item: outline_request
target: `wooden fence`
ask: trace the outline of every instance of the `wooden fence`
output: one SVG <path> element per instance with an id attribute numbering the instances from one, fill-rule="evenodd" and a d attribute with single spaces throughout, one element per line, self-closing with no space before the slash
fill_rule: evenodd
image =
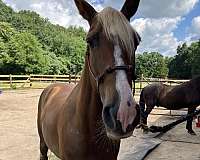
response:
<path id="1" fill-rule="evenodd" d="M 76 83 L 80 80 L 80 76 L 78 75 L 41 75 L 32 74 L 30 75 L 13 75 L 9 74 L 11 75 L 0 75 L 0 88 L 3 89 L 11 89 L 33 87 L 33 83 L 34 84 L 43 84 L 38 86 L 41 86 L 37 88 L 44 88 L 47 87 L 45 86 L 51 83 L 61 82 L 68 83 Z M 35 85 L 34 89 L 35 87 L 36 89 L 38 85 Z"/>
<path id="2" fill-rule="evenodd" d="M 72 74 L 66 75 L 38 75 L 34 74 L 28 75 L 13 75 L 9 74 L 11 75 L 0 75 L 0 88 L 4 89 L 5 88 L 22 88 L 33 87 L 33 84 L 36 83 L 46 84 L 59 82 L 70 83 L 78 83 L 80 79 L 80 75 L 70 75 Z M 139 92 L 143 89 L 142 88 L 151 83 L 160 82 L 165 83 L 171 85 L 175 85 L 180 84 L 187 81 L 188 80 L 180 80 L 164 79 L 150 78 L 146 78 L 142 77 L 141 79 L 137 79 L 135 88 L 137 92 Z M 35 87 L 37 88 L 37 84 Z M 45 84 L 44 87 L 46 86 Z"/>
<path id="3" fill-rule="evenodd" d="M 34 74 L 28 75 L 13 75 L 9 74 L 11 75 L 0 75 L 0 90 L 3 89 L 7 89 L 26 88 L 44 88 L 48 86 L 49 84 L 58 82 L 65 83 L 78 83 L 80 79 L 80 75 L 38 75 Z M 180 84 L 189 80 L 180 80 L 164 79 L 150 78 L 146 78 L 142 77 L 141 79 L 138 79 L 137 78 L 135 87 L 136 91 L 136 96 L 139 96 L 142 89 L 143 88 L 147 85 L 152 83 L 159 82 L 165 83 L 169 85 L 175 85 Z M 181 114 L 175 114 L 171 113 L 174 111 L 171 111 L 167 114 L 166 114 L 165 109 L 161 107 L 155 109 L 159 112 L 154 113 L 157 115 L 168 115 L 178 116 Z M 185 112 L 187 110 L 183 109 L 185 110 L 180 110 Z"/>

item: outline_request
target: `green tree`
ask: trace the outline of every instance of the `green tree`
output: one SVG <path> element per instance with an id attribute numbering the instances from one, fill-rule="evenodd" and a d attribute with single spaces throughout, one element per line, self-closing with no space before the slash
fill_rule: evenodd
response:
<path id="1" fill-rule="evenodd" d="M 56 74 L 77 73 L 81 71 L 83 66 L 85 49 L 86 49 L 86 44 L 84 40 L 86 34 L 82 27 L 72 27 L 65 28 L 61 26 L 52 24 L 46 19 L 40 17 L 40 15 L 32 11 L 23 11 L 15 12 L 9 7 L 8 7 L 0 0 L 0 22 L 9 22 L 5 25 L 0 27 L 1 41 L 2 41 L 0 45 L 2 52 L 0 53 L 2 58 L 0 63 L 4 65 L 4 73 L 12 72 L 20 74 L 21 73 L 28 73 L 32 72 L 37 73 Z M 37 47 L 36 43 L 30 44 L 32 43 L 27 44 L 22 40 L 26 40 L 28 35 L 21 35 L 27 33 L 30 37 L 30 41 L 33 40 L 31 37 L 37 41 Z M 34 63 L 37 57 L 41 57 L 38 63 Z M 17 57 L 23 58 L 20 63 Z M 22 42 L 22 46 L 21 47 L 17 41 Z M 23 68 L 20 68 L 19 65 L 24 66 Z M 1 66 L 0 70 L 3 71 L 2 66 Z M 44 62 L 47 65 L 43 66 Z M 43 65 L 42 69 L 39 68 Z M 27 55 L 29 51 L 29 57 Z M 16 54 L 16 58 L 13 58 Z M 31 61 L 31 57 L 33 60 Z M 9 66 L 5 66 L 9 64 Z M 27 46 L 24 48 L 22 47 Z"/>
<path id="2" fill-rule="evenodd" d="M 177 54 L 170 62 L 168 66 L 169 68 L 169 77 L 171 78 L 186 79 L 191 78 L 196 75 L 199 75 L 200 73 L 200 66 L 199 68 L 200 60 L 200 42 L 194 42 L 189 46 L 185 43 L 177 48 Z"/>
<path id="3" fill-rule="evenodd" d="M 192 76 L 195 76 L 200 75 L 200 39 L 198 42 L 194 43 L 191 44 L 191 49 L 193 53 L 192 67 L 192 71 L 190 72 L 192 72 Z"/>
<path id="4" fill-rule="evenodd" d="M 12 20 L 12 15 L 13 17 L 14 12 L 11 8 L 5 5 L 2 1 L 3 0 L 0 0 L 0 21 L 5 22 L 7 22 Z"/>
<path id="5" fill-rule="evenodd" d="M 138 54 L 136 57 L 136 74 L 139 75 L 143 74 L 146 77 L 163 78 L 167 77 L 168 73 L 167 63 L 166 63 L 165 59 L 160 53 L 154 52 L 149 53 L 145 52 L 142 54 Z"/>
<path id="6" fill-rule="evenodd" d="M 47 61 L 47 56 L 45 55 L 45 51 L 43 50 L 41 45 L 38 41 L 36 37 L 30 34 L 31 33 L 23 32 L 21 33 L 16 31 L 7 23 L 1 22 L 0 25 L 0 67 L 1 65 L 0 72 L 2 74 L 11 74 L 9 73 L 16 74 L 38 73 L 43 73 L 47 72 L 49 65 Z"/>
<path id="7" fill-rule="evenodd" d="M 191 62 L 192 62 L 191 58 L 192 58 L 190 50 L 189 50 L 187 45 L 185 42 L 182 46 L 178 46 L 177 50 L 177 54 L 173 60 L 171 62 L 169 69 L 169 76 L 173 78 L 190 78 L 191 76 Z"/>

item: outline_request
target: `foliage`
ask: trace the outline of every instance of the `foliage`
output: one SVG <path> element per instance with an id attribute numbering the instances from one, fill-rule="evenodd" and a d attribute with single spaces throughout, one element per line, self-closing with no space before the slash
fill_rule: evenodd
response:
<path id="1" fill-rule="evenodd" d="M 67 28 L 51 24 L 48 19 L 41 18 L 40 15 L 32 11 L 22 11 L 16 12 L 6 5 L 0 0 L 0 74 L 53 74 L 64 74 L 71 73 L 75 74 L 79 73 L 82 69 L 84 61 L 84 56 L 86 48 L 85 38 L 86 34 L 82 27 L 71 27 L 73 26 Z M 185 43 L 177 48 L 177 54 L 173 57 L 163 57 L 160 53 L 154 52 L 149 53 L 145 52 L 145 53 L 136 55 L 136 70 L 138 77 L 142 74 L 146 77 L 159 77 L 166 78 L 164 77 L 177 78 L 189 78 L 200 74 L 200 41 L 193 43 L 189 46 Z"/>
<path id="2" fill-rule="evenodd" d="M 84 40 L 86 34 L 83 28 L 79 28 L 73 27 L 65 28 L 58 25 L 54 25 L 49 22 L 48 19 L 41 18 L 37 13 L 30 11 L 26 11 L 14 12 L 11 8 L 7 6 L 0 0 L 0 59 L 0 74 L 27 74 L 31 73 L 52 74 L 65 74 L 70 72 L 77 73 L 81 71 L 83 66 L 83 62 L 86 45 Z"/>
<path id="3" fill-rule="evenodd" d="M 200 41 L 198 42 L 194 42 L 189 46 L 185 43 L 177 48 L 177 55 L 173 58 L 169 64 L 169 77 L 173 78 L 177 78 L 182 79 L 192 78 L 192 77 L 200 74 Z"/>
<path id="4" fill-rule="evenodd" d="M 41 73 L 45 72 L 45 67 L 49 67 L 46 65 L 45 58 L 46 60 L 44 52 L 45 53 L 40 44 L 37 40 L 37 38 L 29 33 L 25 32 L 20 33 L 11 28 L 9 24 L 4 23 L 0 23 L 2 33 L 4 33 L 5 34 L 0 34 L 1 42 L 0 62 L 1 66 L 0 71 L 3 74 L 8 74 L 12 73 L 14 74 L 18 74 L 18 72 L 23 73 Z M 10 31 L 12 31 L 12 35 L 11 33 Z"/>
<path id="5" fill-rule="evenodd" d="M 168 73 L 167 63 L 166 62 L 167 59 L 163 57 L 160 53 L 154 52 L 149 53 L 145 52 L 142 54 L 140 54 L 136 55 L 136 73 L 139 77 L 142 73 L 145 77 L 163 78 L 167 77 Z"/>
<path id="6" fill-rule="evenodd" d="M 0 0 L 0 21 L 6 22 L 11 20 L 12 19 L 13 11 L 10 7 L 7 6 Z"/>

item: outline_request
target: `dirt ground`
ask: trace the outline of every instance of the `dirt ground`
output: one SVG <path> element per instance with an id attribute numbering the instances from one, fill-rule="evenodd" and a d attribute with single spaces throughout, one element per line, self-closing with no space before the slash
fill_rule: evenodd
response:
<path id="1" fill-rule="evenodd" d="M 34 160 L 39 159 L 39 152 L 38 147 L 39 141 L 37 133 L 36 124 L 37 106 L 38 100 L 41 90 L 19 90 L 15 91 L 4 91 L 0 96 L 0 160 Z"/>
<path id="2" fill-rule="evenodd" d="M 42 90 L 33 89 L 35 90 L 29 90 L 4 91 L 0 96 L 0 160 L 14 160 L 12 159 L 21 160 L 34 160 L 39 159 L 39 142 L 36 125 L 37 107 L 39 96 Z M 161 137 L 160 136 L 159 140 L 163 141 L 156 149 L 145 158 L 145 160 L 168 160 L 172 159 L 181 160 L 200 160 L 200 129 L 194 127 L 197 134 L 197 136 L 188 135 L 185 129 L 185 124 L 181 124 Z M 133 136 L 129 139 L 123 140 L 121 147 L 125 150 L 134 144 L 136 140 L 137 135 L 143 134 L 140 130 L 136 130 Z M 175 119 L 171 117 L 166 118 L 166 116 L 151 116 L 149 120 L 150 124 L 152 123 L 163 124 L 171 121 Z"/>

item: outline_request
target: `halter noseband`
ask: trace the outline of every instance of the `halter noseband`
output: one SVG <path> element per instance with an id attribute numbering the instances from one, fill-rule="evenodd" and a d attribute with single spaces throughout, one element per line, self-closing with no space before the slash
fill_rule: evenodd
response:
<path id="1" fill-rule="evenodd" d="M 132 74 L 133 88 L 133 96 L 135 93 L 135 80 L 137 79 L 135 73 L 135 63 L 134 61 L 134 65 L 123 65 L 117 66 L 119 65 L 115 66 L 117 65 L 107 67 L 100 75 L 96 76 L 95 75 L 92 70 L 91 67 L 90 59 L 89 57 L 90 55 L 88 49 L 86 53 L 87 58 L 87 62 L 89 70 L 89 71 L 96 82 L 97 86 L 97 90 L 99 91 L 99 87 L 100 83 L 102 83 L 104 79 L 104 78 L 107 74 L 111 74 L 113 72 L 117 70 L 124 70 L 128 72 L 130 72 L 131 70 Z"/>

